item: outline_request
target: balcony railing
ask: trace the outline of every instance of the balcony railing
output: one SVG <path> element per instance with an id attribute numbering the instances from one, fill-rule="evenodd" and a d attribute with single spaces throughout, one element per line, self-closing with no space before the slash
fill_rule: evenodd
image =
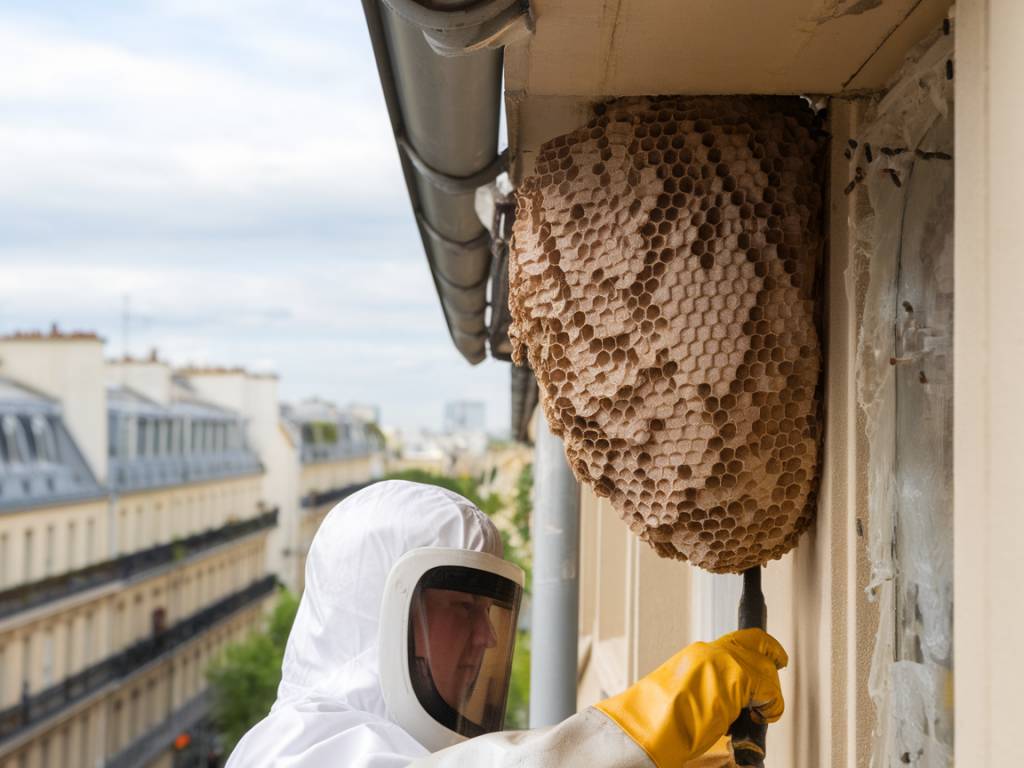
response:
<path id="1" fill-rule="evenodd" d="M 366 482 L 358 483 L 327 491 L 321 492 L 311 492 L 301 499 L 301 506 L 304 508 L 315 508 L 330 503 L 336 502 L 365 488 L 377 481 L 368 481 Z"/>
<path id="2" fill-rule="evenodd" d="M 140 641 L 121 652 L 93 665 L 34 695 L 26 697 L 18 704 L 0 711 L 0 744 L 64 710 L 110 683 L 125 679 L 144 666 L 158 659 L 198 636 L 223 619 L 272 592 L 277 584 L 275 576 L 270 575 L 177 623 L 166 630 Z"/>
<path id="3" fill-rule="evenodd" d="M 210 708 L 210 691 L 206 690 L 169 715 L 167 719 L 153 727 L 128 746 L 106 761 L 105 768 L 133 768 L 148 765 L 173 746 L 174 739 L 180 733 L 192 730 L 208 716 Z"/>
<path id="4" fill-rule="evenodd" d="M 261 530 L 276 526 L 278 513 L 276 508 L 254 518 L 232 523 L 173 542 L 138 551 L 77 570 L 11 588 L 0 592 L 0 620 L 4 617 L 116 581 L 127 579 L 150 570 L 187 558 L 195 554 Z"/>
<path id="5" fill-rule="evenodd" d="M 259 473 L 265 469 L 258 456 L 250 450 L 240 449 L 215 453 L 153 457 L 144 457 L 129 459 L 111 458 L 109 470 L 110 484 L 120 492 L 138 491 L 196 482 L 201 482 Z"/>
<path id="6" fill-rule="evenodd" d="M 306 464 L 322 462 L 371 457 L 375 451 L 379 450 L 374 446 L 364 442 L 355 444 L 345 442 L 325 443 L 320 444 L 304 442 L 301 447 L 300 456 L 301 463 Z"/>

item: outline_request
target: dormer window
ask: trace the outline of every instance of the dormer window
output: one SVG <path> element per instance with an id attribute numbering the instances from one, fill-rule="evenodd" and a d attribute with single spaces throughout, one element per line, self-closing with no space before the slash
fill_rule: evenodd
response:
<path id="1" fill-rule="evenodd" d="M 0 427 L 3 431 L 6 439 L 10 463 L 15 464 L 29 463 L 32 457 L 26 435 L 18 418 L 9 414 L 0 419 Z"/>
<path id="2" fill-rule="evenodd" d="M 37 460 L 53 463 L 59 463 L 56 441 L 50 422 L 43 416 L 37 415 L 31 418 L 31 433 L 36 451 Z"/>
<path id="3" fill-rule="evenodd" d="M 38 459 L 38 448 L 36 442 L 34 431 L 32 430 L 30 420 L 28 416 L 22 415 L 17 417 L 20 427 L 19 433 L 24 437 L 27 444 L 27 453 L 23 459 L 27 462 L 32 462 Z"/>
<path id="4" fill-rule="evenodd" d="M 140 417 L 137 420 L 137 449 L 136 454 L 140 457 L 148 456 L 148 435 L 150 427 L 147 419 Z"/>

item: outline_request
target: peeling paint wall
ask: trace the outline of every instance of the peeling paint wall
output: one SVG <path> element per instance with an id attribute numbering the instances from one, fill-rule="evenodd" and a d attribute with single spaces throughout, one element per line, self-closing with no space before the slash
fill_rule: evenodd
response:
<path id="1" fill-rule="evenodd" d="M 878 601 L 880 621 L 873 654 L 869 688 L 877 710 L 872 766 L 952 766 L 952 615 L 953 605 L 952 458 L 953 185 L 952 36 L 946 34 L 921 45 L 910 57 L 894 84 L 876 106 L 850 150 L 853 187 L 861 186 L 868 205 L 854 226 L 860 258 L 867 264 L 869 281 L 857 352 L 858 402 L 865 415 L 868 440 L 870 595 Z"/>

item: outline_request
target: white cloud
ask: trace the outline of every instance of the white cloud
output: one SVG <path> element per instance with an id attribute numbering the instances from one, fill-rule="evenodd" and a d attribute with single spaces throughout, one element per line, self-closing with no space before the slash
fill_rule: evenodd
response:
<path id="1" fill-rule="evenodd" d="M 394 204 L 403 188 L 391 131 L 378 94 L 366 90 L 359 78 L 376 77 L 371 59 L 359 71 L 339 71 L 331 80 L 305 76 L 299 67 L 285 81 L 260 78 L 242 66 L 196 60 L 183 54 L 143 53 L 109 41 L 82 40 L 64 32 L 0 19 L 0 101 L 6 105 L 0 142 L 6 148 L 0 161 L 0 196 L 26 204 L 36 200 L 45 206 L 77 195 L 89 209 L 118 209 L 137 216 L 167 214 L 174 199 L 219 194 L 226 213 L 272 195 L 362 210 L 375 205 Z M 340 61 L 347 57 L 343 44 L 335 48 Z"/>
<path id="2" fill-rule="evenodd" d="M 174 363 L 213 363 L 279 371 L 283 396 L 294 399 L 311 395 L 380 403 L 387 421 L 402 426 L 439 425 L 444 401 L 467 397 L 487 401 L 491 427 L 504 429 L 508 411 L 508 366 L 490 361 L 474 368 L 463 362 L 450 340 L 414 225 L 359 4 L 345 0 L 149 0 L 127 6 L 91 6 L 86 24 L 0 10 L 0 110 L 0 232 L 0 331 L 49 326 L 95 330 L 108 339 L 107 353 L 120 354 L 123 296 L 131 296 L 131 351 L 140 355 L 153 346 Z"/>

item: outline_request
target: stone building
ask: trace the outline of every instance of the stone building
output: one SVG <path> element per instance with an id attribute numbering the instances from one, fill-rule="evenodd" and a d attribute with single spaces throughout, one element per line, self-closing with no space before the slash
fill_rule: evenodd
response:
<path id="1" fill-rule="evenodd" d="M 313 441 L 281 414 L 276 378 L 233 369 L 174 370 L 159 359 L 103 361 L 103 341 L 93 334 L 64 334 L 55 329 L 47 334 L 19 334 L 0 339 L 0 767 L 13 768 L 173 765 L 179 748 L 192 755 L 212 744 L 204 671 L 211 659 L 260 625 L 279 583 L 300 590 L 304 553 L 316 528 L 310 497 L 340 498 L 371 479 L 376 448 L 351 425 L 314 458 Z"/>

